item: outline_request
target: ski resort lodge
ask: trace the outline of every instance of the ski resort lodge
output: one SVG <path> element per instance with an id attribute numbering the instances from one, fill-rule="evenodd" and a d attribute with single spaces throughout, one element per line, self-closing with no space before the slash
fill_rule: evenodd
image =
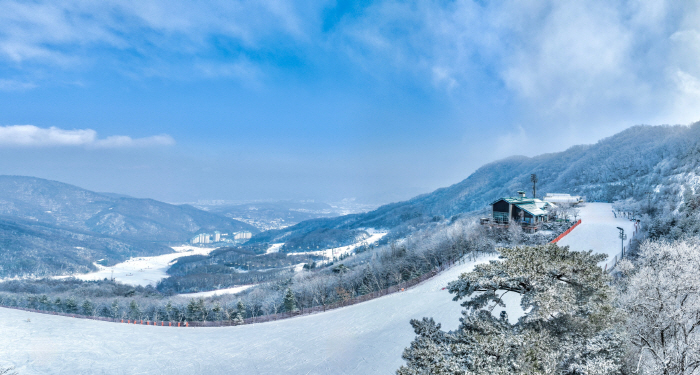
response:
<path id="1" fill-rule="evenodd" d="M 482 224 L 494 224 L 498 226 L 502 225 L 506 226 L 512 223 L 518 223 L 525 229 L 535 231 L 539 228 L 539 223 L 548 221 L 549 217 L 548 209 L 557 207 L 552 203 L 535 198 L 527 198 L 524 191 L 518 191 L 519 197 L 514 197 L 500 198 L 492 203 L 492 219 L 482 219 Z"/>

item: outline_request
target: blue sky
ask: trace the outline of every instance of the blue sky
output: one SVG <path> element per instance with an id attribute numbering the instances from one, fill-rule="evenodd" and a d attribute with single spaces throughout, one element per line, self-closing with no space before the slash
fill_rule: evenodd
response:
<path id="1" fill-rule="evenodd" d="M 312 199 L 331 201 L 354 197 L 363 202 L 382 203 L 406 198 L 460 181 L 484 163 L 515 154 L 531 155 L 564 150 L 574 144 L 591 143 L 636 124 L 687 124 L 700 120 L 700 6 L 695 2 L 635 1 L 198 1 L 0 1 L 0 173 L 39 176 L 94 189 L 176 202 L 204 200 Z"/>

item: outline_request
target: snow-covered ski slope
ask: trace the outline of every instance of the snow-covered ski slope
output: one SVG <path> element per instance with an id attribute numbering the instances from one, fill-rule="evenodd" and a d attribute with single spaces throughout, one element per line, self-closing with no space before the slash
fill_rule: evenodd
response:
<path id="1" fill-rule="evenodd" d="M 401 353 L 415 336 L 408 322 L 413 318 L 432 317 L 449 330 L 457 327 L 461 308 L 443 287 L 461 273 L 472 270 L 474 263 L 456 266 L 412 289 L 341 309 L 274 322 L 226 328 L 176 328 L 128 325 L 76 319 L 0 308 L 0 361 L 9 361 L 23 374 L 391 374 L 402 364 Z M 590 203 L 581 209 L 582 224 L 560 241 L 560 245 L 569 245 L 574 250 L 592 250 L 613 255 L 619 252 L 618 225 L 631 233 L 633 226 L 629 220 L 613 218 L 611 204 Z M 492 258 L 482 258 L 479 263 L 485 262 Z"/>
<path id="2" fill-rule="evenodd" d="M 78 319 L 0 308 L 0 360 L 10 361 L 22 375 L 37 374 L 392 374 L 403 362 L 401 354 L 415 336 L 409 322 L 411 318 L 433 317 L 447 329 L 457 328 L 461 308 L 444 288 L 449 281 L 456 280 L 460 273 L 470 271 L 475 263 L 456 266 L 411 289 L 359 304 L 322 313 L 273 322 L 233 327 L 203 328 L 177 328 L 129 325 Z M 495 257 L 478 260 L 484 262 Z"/>
<path id="3" fill-rule="evenodd" d="M 159 281 L 168 277 L 167 270 L 174 261 L 181 257 L 196 255 L 207 255 L 217 248 L 215 247 L 202 247 L 186 245 L 171 247 L 176 252 L 157 256 L 143 257 L 134 257 L 121 263 L 107 267 L 95 264 L 99 271 L 83 274 L 74 274 L 70 276 L 83 280 L 98 280 L 114 278 L 118 282 L 134 286 L 139 285 L 144 286 L 151 285 L 156 286 Z M 56 278 L 63 278 L 69 276 L 60 276 Z"/>
<path id="4" fill-rule="evenodd" d="M 561 246 L 569 246 L 571 250 L 580 251 L 592 250 L 596 253 L 608 254 L 608 259 L 600 264 L 602 268 L 607 264 L 609 269 L 613 264 L 613 258 L 621 253 L 621 241 L 619 237 L 619 231 L 617 227 L 623 228 L 628 237 L 625 244 L 631 239 L 634 232 L 634 223 L 628 219 L 615 217 L 612 211 L 612 204 L 608 203 L 588 203 L 580 207 L 581 224 L 575 228 L 557 243 Z"/>

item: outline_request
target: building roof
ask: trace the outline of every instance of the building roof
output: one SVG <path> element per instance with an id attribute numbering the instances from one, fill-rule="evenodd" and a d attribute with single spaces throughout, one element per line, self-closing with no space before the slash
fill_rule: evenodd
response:
<path id="1" fill-rule="evenodd" d="M 491 203 L 492 205 L 499 201 L 503 200 L 510 204 L 512 204 L 534 216 L 541 216 L 546 214 L 545 209 L 550 208 L 556 208 L 556 206 L 550 202 L 543 201 L 539 199 L 535 198 L 513 197 L 508 197 L 504 198 L 501 198 Z"/>

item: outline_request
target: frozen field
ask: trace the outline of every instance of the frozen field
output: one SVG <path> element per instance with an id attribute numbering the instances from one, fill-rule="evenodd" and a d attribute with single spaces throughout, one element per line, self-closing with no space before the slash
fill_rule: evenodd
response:
<path id="1" fill-rule="evenodd" d="M 596 253 L 603 253 L 608 255 L 607 261 L 601 263 L 602 268 L 607 264 L 609 269 L 612 265 L 614 256 L 621 252 L 621 241 L 619 237 L 619 231 L 616 227 L 622 227 L 628 236 L 626 243 L 631 239 L 634 232 L 634 223 L 628 219 L 620 218 L 615 218 L 612 211 L 612 205 L 608 203 L 588 203 L 584 206 L 580 207 L 580 216 L 582 223 L 573 230 L 566 236 L 557 243 L 562 246 L 569 246 L 571 250 L 581 251 L 592 250 Z"/>
<path id="2" fill-rule="evenodd" d="M 447 329 L 454 329 L 458 324 L 461 308 L 443 287 L 461 273 L 472 269 L 473 263 L 456 266 L 412 289 L 341 309 L 274 322 L 234 327 L 214 328 L 172 328 L 109 323 L 32 313 L 16 310 L 0 308 L 0 361 L 10 361 L 22 375 L 33 374 L 392 374 L 402 363 L 401 352 L 415 338 L 409 320 L 431 315 Z"/>
<path id="3" fill-rule="evenodd" d="M 148 257 L 136 257 L 109 267 L 107 267 L 96 264 L 99 269 L 98 271 L 85 274 L 76 274 L 72 276 L 82 280 L 97 280 L 114 278 L 117 281 L 125 284 L 145 286 L 149 284 L 155 286 L 162 279 L 168 277 L 166 272 L 172 262 L 180 257 L 194 255 L 206 255 L 217 248 L 212 248 L 185 245 L 174 247 L 175 253 L 161 255 Z"/>

